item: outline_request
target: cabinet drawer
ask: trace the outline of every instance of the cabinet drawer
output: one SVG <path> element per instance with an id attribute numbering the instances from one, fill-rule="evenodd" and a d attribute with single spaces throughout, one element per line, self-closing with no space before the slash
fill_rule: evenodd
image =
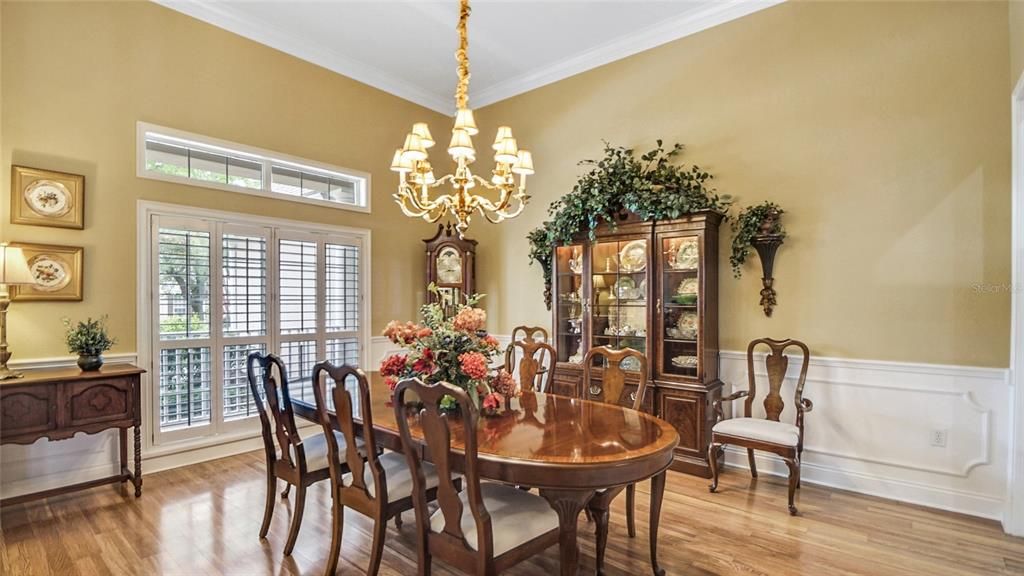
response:
<path id="1" fill-rule="evenodd" d="M 69 385 L 65 391 L 67 407 L 66 424 L 70 426 L 124 420 L 131 420 L 133 416 L 133 396 L 135 392 L 132 379 L 116 379 L 76 382 Z"/>
<path id="2" fill-rule="evenodd" d="M 3 439 L 13 438 L 23 435 L 40 434 L 57 429 L 56 414 L 56 386 L 5 386 L 0 392 L 0 420 L 4 424 L 0 430 Z"/>

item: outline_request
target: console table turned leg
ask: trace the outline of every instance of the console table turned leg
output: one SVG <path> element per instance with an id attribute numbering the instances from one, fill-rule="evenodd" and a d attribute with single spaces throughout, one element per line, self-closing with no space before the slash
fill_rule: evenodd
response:
<path id="1" fill-rule="evenodd" d="M 141 497 L 142 487 L 141 454 L 141 425 L 137 424 L 134 428 L 134 465 L 133 484 L 135 488 L 135 498 Z"/>

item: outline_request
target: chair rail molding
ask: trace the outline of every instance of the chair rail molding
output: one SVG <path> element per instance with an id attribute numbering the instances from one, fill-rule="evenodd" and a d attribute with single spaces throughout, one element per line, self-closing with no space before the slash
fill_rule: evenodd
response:
<path id="1" fill-rule="evenodd" d="M 1007 501 L 1006 480 L 1009 468 L 1012 386 L 1006 369 L 831 358 L 811 357 L 804 395 L 815 402 L 814 411 L 807 415 L 803 467 L 803 481 L 999 520 Z M 731 390 L 747 389 L 746 352 L 724 351 L 720 353 L 722 379 Z M 781 475 L 789 473 L 781 461 L 770 454 L 757 453 L 757 463 L 764 472 Z M 744 469 L 748 467 L 745 449 L 727 449 L 726 465 Z M 783 398 L 791 398 L 800 366 L 791 361 L 783 389 Z M 793 403 L 788 401 L 781 419 L 791 421 L 796 417 Z M 759 383 L 768 377 L 759 369 L 754 374 Z M 944 438 L 938 447 L 932 438 L 938 431 Z M 759 396 L 753 407 L 763 415 Z"/>
<path id="2" fill-rule="evenodd" d="M 1006 532 L 1018 536 L 1024 535 L 1024 296 L 1022 292 L 1024 288 L 1024 75 L 1022 73 L 1011 96 L 1012 125 L 1012 260 L 1010 380 L 1013 388 L 1013 418 L 1011 433 L 1010 469 L 1008 479 L 1008 498 L 1003 517 L 1003 527 Z"/>

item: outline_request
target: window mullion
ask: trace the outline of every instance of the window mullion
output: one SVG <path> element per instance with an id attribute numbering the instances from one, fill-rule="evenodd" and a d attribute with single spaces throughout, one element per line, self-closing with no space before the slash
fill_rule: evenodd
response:
<path id="1" fill-rule="evenodd" d="M 211 426 L 214 433 L 220 433 L 223 426 L 223 405 L 224 383 L 223 348 L 224 341 L 223 334 L 223 227 L 220 222 L 211 223 L 210 277 L 211 290 L 210 299 L 210 330 L 211 364 L 212 375 L 211 380 Z"/>

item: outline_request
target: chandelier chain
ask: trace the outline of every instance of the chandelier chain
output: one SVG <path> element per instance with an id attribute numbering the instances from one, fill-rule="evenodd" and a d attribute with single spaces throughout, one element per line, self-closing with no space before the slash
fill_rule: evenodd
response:
<path id="1" fill-rule="evenodd" d="M 457 109 L 464 109 L 468 108 L 468 88 L 470 76 L 468 54 L 468 36 L 467 27 L 470 11 L 469 0 L 461 0 L 460 5 L 460 15 L 457 29 L 459 37 L 459 45 L 455 53 L 456 60 L 458 63 L 457 71 L 458 75 L 458 81 L 455 94 L 456 105 Z"/>

